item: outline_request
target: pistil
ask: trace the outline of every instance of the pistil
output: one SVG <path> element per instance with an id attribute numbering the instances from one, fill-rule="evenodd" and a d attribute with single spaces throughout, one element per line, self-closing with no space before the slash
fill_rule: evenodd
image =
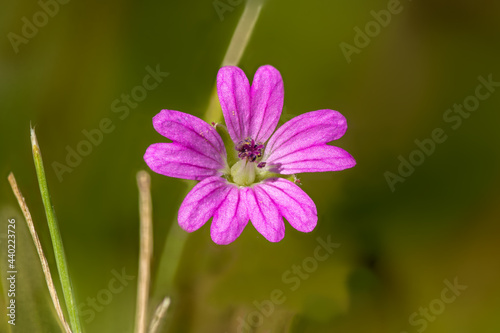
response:
<path id="1" fill-rule="evenodd" d="M 248 186 L 254 183 L 255 179 L 255 167 L 256 167 L 255 163 L 245 160 L 240 160 L 231 167 L 231 176 L 234 183 L 241 186 Z"/>

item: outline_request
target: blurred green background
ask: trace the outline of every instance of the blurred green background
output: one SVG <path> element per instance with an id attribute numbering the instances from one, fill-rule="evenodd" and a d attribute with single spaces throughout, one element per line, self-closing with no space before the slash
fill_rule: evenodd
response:
<path id="1" fill-rule="evenodd" d="M 454 129 L 444 118 L 448 109 L 475 95 L 480 76 L 500 83 L 500 4 L 492 0 L 469 1 L 431 0 L 402 1 L 388 23 L 370 32 L 369 41 L 346 59 L 341 47 L 345 42 L 356 48 L 356 27 L 364 31 L 376 14 L 394 5 L 392 1 L 301 1 L 267 0 L 240 64 L 250 79 L 258 67 L 269 63 L 281 71 L 285 85 L 284 121 L 305 112 L 325 108 L 339 110 L 349 121 L 346 136 L 334 143 L 350 152 L 357 159 L 357 167 L 343 172 L 301 175 L 303 188 L 317 204 L 319 220 L 316 230 L 305 235 L 287 225 L 285 240 L 270 244 L 249 224 L 239 239 L 228 246 L 216 246 L 209 237 L 209 223 L 188 237 L 173 287 L 166 286 L 160 267 L 165 267 L 164 244 L 171 225 L 176 231 L 176 215 L 188 183 L 151 173 L 154 217 L 154 244 L 152 301 L 157 302 L 167 290 L 173 301 L 162 332 L 456 332 L 500 332 L 499 188 L 500 138 L 500 87 L 492 87 L 489 96 Z M 35 125 L 49 182 L 85 332 L 132 332 L 134 322 L 139 231 L 136 171 L 147 168 L 142 157 L 148 145 L 165 140 L 152 127 L 151 118 L 162 109 L 173 109 L 203 117 L 222 59 L 245 5 L 242 1 L 221 0 L 228 10 L 219 15 L 213 1 L 73 1 L 59 5 L 58 12 L 22 42 L 12 45 L 13 32 L 22 38 L 23 16 L 33 23 L 33 15 L 42 10 L 39 2 L 23 0 L 3 3 L 0 19 L 0 159 L 0 226 L 2 282 L 6 273 L 6 219 L 17 218 L 18 299 L 34 299 L 18 303 L 16 328 L 5 323 L 5 285 L 1 300 L 0 332 L 58 332 L 45 285 L 24 220 L 7 181 L 8 172 L 13 171 L 24 194 L 54 273 L 54 260 L 30 150 L 29 125 Z M 403 182 L 397 182 L 392 190 L 386 179 L 386 171 L 397 175 L 401 157 L 407 160 L 418 147 L 414 141 L 428 139 L 436 128 L 441 128 L 447 137 Z M 58 177 L 52 163 L 65 164 L 68 151 L 87 138 L 82 131 L 95 130 L 106 117 L 114 128 L 74 167 Z M 113 112 L 113 102 L 143 82 L 148 66 L 170 74 L 129 111 Z M 325 261 L 312 261 L 319 238 L 341 244 Z M 104 298 L 110 282 L 125 271 L 129 278 L 111 300 Z M 281 290 L 279 301 L 270 304 L 274 290 Z M 468 287 L 464 290 L 450 290 L 449 283 Z M 88 300 L 98 299 L 94 309 Z"/>

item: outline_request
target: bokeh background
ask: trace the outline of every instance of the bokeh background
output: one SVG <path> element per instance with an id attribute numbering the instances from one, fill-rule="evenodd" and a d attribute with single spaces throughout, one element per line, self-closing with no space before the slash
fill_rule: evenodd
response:
<path id="1" fill-rule="evenodd" d="M 435 332 L 439 333 L 500 332 L 500 239 L 500 179 L 498 171 L 500 160 L 500 86 L 454 129 L 443 118 L 448 109 L 474 95 L 479 75 L 500 83 L 500 5 L 497 1 L 405 0 L 399 4 L 400 11 L 348 60 L 340 47 L 342 42 L 355 46 L 356 26 L 362 30 L 374 18 L 372 14 L 395 4 L 390 1 L 306 1 L 266 0 L 240 65 L 250 78 L 259 66 L 270 63 L 281 71 L 285 85 L 285 105 L 282 121 L 305 112 L 329 107 L 345 114 L 350 126 L 345 136 L 334 144 L 347 149 L 357 160 L 357 167 L 343 172 L 301 175 L 302 187 L 318 205 L 319 223 L 313 233 L 303 234 L 287 225 L 285 240 L 270 244 L 249 224 L 239 239 L 228 246 L 216 246 L 209 237 L 209 224 L 188 236 L 173 283 L 168 282 L 165 273 L 174 268 L 164 244 L 169 232 L 181 240 L 187 236 L 176 226 L 176 214 L 189 183 L 151 173 L 154 217 L 154 242 L 152 307 L 167 293 L 173 299 L 162 332 Z M 34 249 L 18 206 L 8 184 L 6 175 L 13 170 L 24 194 L 55 275 L 54 260 L 30 150 L 29 123 L 35 126 L 44 159 L 47 175 L 86 332 L 132 332 L 134 322 L 139 231 L 136 172 L 147 168 L 142 157 L 149 144 L 165 140 L 152 127 L 151 118 L 163 108 L 175 109 L 203 117 L 222 60 L 246 2 L 242 1 L 68 1 L 34 35 L 15 47 L 9 40 L 9 32 L 22 36 L 23 16 L 31 21 L 42 5 L 34 0 L 3 2 L 0 17 L 0 177 L 0 225 L 2 284 L 6 277 L 6 219 L 17 219 L 18 306 L 16 327 L 5 324 L 6 289 L 2 286 L 0 332 L 59 332 Z M 391 190 L 385 172 L 397 174 L 401 156 L 405 159 L 418 148 L 414 141 L 428 139 L 435 128 L 441 128 L 448 139 Z M 59 180 L 52 163 L 66 164 L 67 148 L 73 149 L 106 117 L 114 129 Z M 112 103 L 141 83 L 149 66 L 170 74 L 127 113 L 113 111 Z M 340 244 L 327 259 L 310 266 L 319 238 Z M 110 300 L 105 298 L 111 280 L 124 272 L 130 277 Z M 279 304 L 268 305 L 274 289 L 282 292 Z M 446 291 L 447 283 L 458 283 L 464 290 Z M 305 263 L 309 272 L 292 272 Z M 214 5 L 227 7 L 220 16 Z M 252 323 L 252 330 L 242 326 L 243 321 Z"/>

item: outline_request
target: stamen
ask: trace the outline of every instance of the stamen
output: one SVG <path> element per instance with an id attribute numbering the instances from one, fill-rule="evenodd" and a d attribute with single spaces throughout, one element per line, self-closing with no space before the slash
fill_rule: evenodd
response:
<path id="1" fill-rule="evenodd" d="M 258 158 L 262 157 L 262 151 L 264 147 L 263 143 L 257 142 L 251 138 L 246 139 L 241 141 L 234 147 L 238 152 L 238 157 L 243 160 L 247 159 L 246 160 L 251 162 L 255 162 Z"/>

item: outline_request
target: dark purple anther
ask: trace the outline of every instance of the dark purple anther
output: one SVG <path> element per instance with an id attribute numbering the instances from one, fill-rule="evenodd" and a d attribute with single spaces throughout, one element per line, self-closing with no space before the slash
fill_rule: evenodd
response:
<path id="1" fill-rule="evenodd" d="M 243 160 L 243 159 L 247 159 L 247 161 L 254 162 L 262 156 L 262 152 L 264 145 L 260 143 L 256 143 L 253 139 L 249 138 L 241 141 L 234 147 L 238 152 L 238 157 Z"/>

